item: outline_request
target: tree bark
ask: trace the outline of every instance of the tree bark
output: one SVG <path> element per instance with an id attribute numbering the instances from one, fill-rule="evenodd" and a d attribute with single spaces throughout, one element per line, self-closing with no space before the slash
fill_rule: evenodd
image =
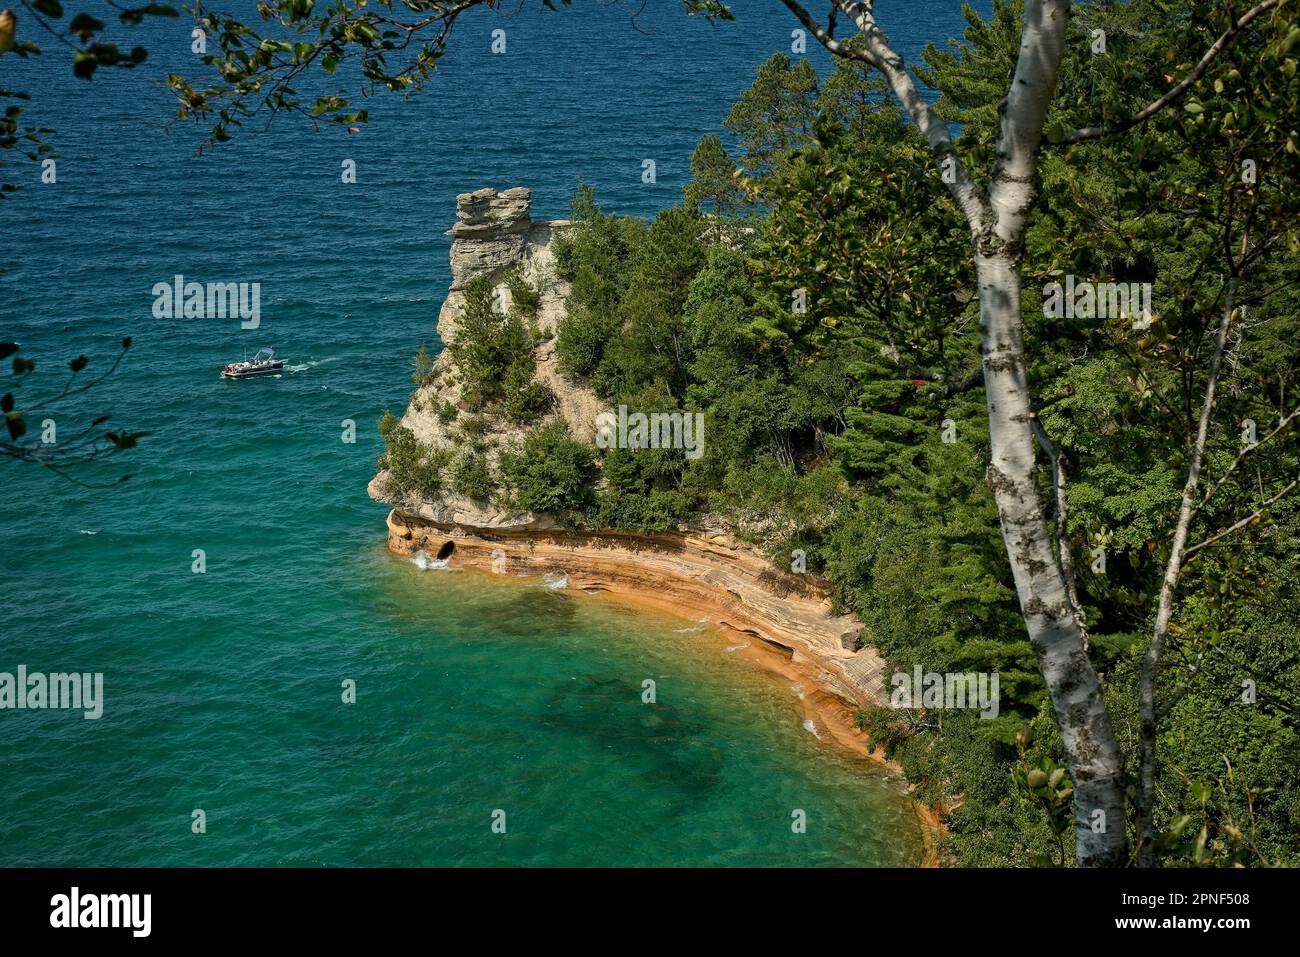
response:
<path id="1" fill-rule="evenodd" d="M 1006 252 L 975 256 L 980 296 L 983 365 L 991 447 L 988 480 L 998 506 L 1003 535 L 1026 627 L 1052 702 L 1074 787 L 1076 862 L 1079 866 L 1122 866 L 1127 863 L 1122 756 L 1109 722 L 1100 681 L 1087 654 L 1084 630 L 1074 613 L 1065 580 L 1058 564 L 1038 482 L 1034 446 L 1033 417 L 1028 388 L 1022 330 L 1019 265 Z"/>
<path id="2" fill-rule="evenodd" d="M 1002 531 L 1028 635 L 1048 690 L 1074 788 L 1076 863 L 1080 866 L 1122 866 L 1129 863 L 1124 808 L 1123 758 L 1107 716 L 1101 684 L 1087 653 L 1086 628 L 1073 606 L 1066 576 L 1058 560 L 1038 484 L 1033 411 L 1029 393 L 1021 319 L 1020 270 L 1025 232 L 1035 196 L 1038 148 L 1061 61 L 1070 11 L 1070 0 L 1025 0 L 1020 52 L 1010 87 L 1002 104 L 995 163 L 987 192 L 977 185 L 955 153 L 946 124 L 936 117 L 877 23 L 872 0 L 834 0 L 864 36 L 866 50 L 842 47 L 796 0 L 782 0 L 830 52 L 864 61 L 879 71 L 928 142 L 945 175 L 943 181 L 969 223 L 979 287 L 982 356 L 992 455 L 987 477 L 998 506 Z"/>

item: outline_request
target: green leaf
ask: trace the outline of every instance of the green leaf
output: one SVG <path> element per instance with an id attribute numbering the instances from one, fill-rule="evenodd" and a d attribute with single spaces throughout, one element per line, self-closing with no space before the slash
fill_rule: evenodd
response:
<path id="1" fill-rule="evenodd" d="M 75 54 L 73 68 L 74 75 L 83 79 L 90 79 L 99 65 L 98 60 L 94 54 L 85 52 L 79 52 Z"/>

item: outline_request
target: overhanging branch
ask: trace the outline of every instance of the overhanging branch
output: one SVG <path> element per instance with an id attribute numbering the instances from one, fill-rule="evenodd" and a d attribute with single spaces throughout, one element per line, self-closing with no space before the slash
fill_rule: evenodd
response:
<path id="1" fill-rule="evenodd" d="M 1188 558 L 1199 550 L 1217 542 L 1243 528 L 1259 521 L 1266 510 L 1288 494 L 1300 484 L 1300 479 L 1294 479 L 1280 491 L 1265 501 L 1252 513 L 1226 529 L 1197 544 L 1186 549 L 1184 554 Z"/>
<path id="2" fill-rule="evenodd" d="M 797 0 L 781 1 L 829 52 L 835 55 L 865 63 L 877 70 L 885 78 L 896 98 L 925 137 L 933 155 L 942 163 L 951 163 L 942 181 L 974 230 L 987 220 L 988 202 L 983 190 L 974 183 L 965 166 L 957 155 L 945 123 L 935 115 L 929 104 L 918 90 L 900 55 L 895 52 L 874 18 L 873 0 L 858 2 L 835 0 L 835 6 L 853 21 L 865 42 L 865 47 L 848 46 L 835 39 L 828 30 L 822 27 Z"/>
<path id="3" fill-rule="evenodd" d="M 1068 144 L 1098 139 L 1124 132 L 1145 122 L 1162 110 L 1180 99 L 1205 73 L 1215 60 L 1232 42 L 1239 33 L 1255 19 L 1278 6 L 1281 0 L 1264 0 L 1244 14 L 1210 47 L 1190 73 L 1162 96 L 1123 122 L 1110 126 L 1101 126 L 1080 128 L 1064 135 L 1059 142 Z"/>

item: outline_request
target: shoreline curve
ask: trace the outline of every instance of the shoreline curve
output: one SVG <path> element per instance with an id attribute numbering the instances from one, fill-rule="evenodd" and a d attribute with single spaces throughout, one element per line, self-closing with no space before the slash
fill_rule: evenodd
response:
<path id="1" fill-rule="evenodd" d="M 736 653 L 803 687 L 799 700 L 805 717 L 827 733 L 823 740 L 844 751 L 901 774 L 903 769 L 869 744 L 869 733 L 858 727 L 856 717 L 864 707 L 887 705 L 883 657 L 861 641 L 861 624 L 851 616 L 834 613 L 829 586 L 812 576 L 781 573 L 759 549 L 724 533 L 689 533 L 567 532 L 561 529 L 484 528 L 432 521 L 392 509 L 387 518 L 389 552 L 409 558 L 421 550 L 456 567 L 521 576 L 567 575 L 570 589 L 692 620 L 703 620 L 723 634 L 747 642 Z M 940 867 L 944 808 L 931 807 L 913 798 L 911 803 L 921 826 L 923 867 Z"/>

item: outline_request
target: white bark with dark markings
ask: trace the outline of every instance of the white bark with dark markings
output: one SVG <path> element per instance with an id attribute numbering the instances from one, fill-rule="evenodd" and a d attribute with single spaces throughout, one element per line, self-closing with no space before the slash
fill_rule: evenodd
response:
<path id="1" fill-rule="evenodd" d="M 1066 573 L 1058 559 L 1038 482 L 1033 411 L 1027 383 L 1020 296 L 1024 234 L 1035 195 L 1038 147 L 1059 69 L 1070 12 L 1070 0 L 1026 0 L 1020 50 L 1011 85 L 1002 106 L 995 165 L 987 192 L 979 187 L 956 156 L 945 124 L 934 115 L 877 23 L 872 2 L 836 1 L 867 41 L 865 50 L 844 49 L 794 0 L 783 0 L 815 37 L 835 53 L 868 63 L 884 75 L 895 95 L 927 139 L 938 163 L 952 173 L 943 180 L 970 225 L 979 288 L 982 353 L 991 449 L 988 480 L 998 506 L 1001 525 L 1026 628 L 1050 696 L 1074 787 L 1076 863 L 1082 866 L 1123 866 L 1128 859 L 1124 807 L 1123 759 L 1105 707 L 1100 680 L 1088 656 L 1085 627 L 1072 602 Z"/>
<path id="2" fill-rule="evenodd" d="M 1086 634 L 1072 604 L 1065 575 L 1058 562 L 1037 477 L 1032 415 L 1025 372 L 1018 263 L 1005 256 L 976 256 L 980 290 L 982 345 L 991 448 L 988 480 L 998 506 L 1003 535 L 1027 631 L 1052 702 L 1074 788 L 1076 862 L 1082 866 L 1123 866 L 1127 857 L 1124 810 L 1123 761 L 1105 706 L 1100 681 L 1086 651 Z"/>

